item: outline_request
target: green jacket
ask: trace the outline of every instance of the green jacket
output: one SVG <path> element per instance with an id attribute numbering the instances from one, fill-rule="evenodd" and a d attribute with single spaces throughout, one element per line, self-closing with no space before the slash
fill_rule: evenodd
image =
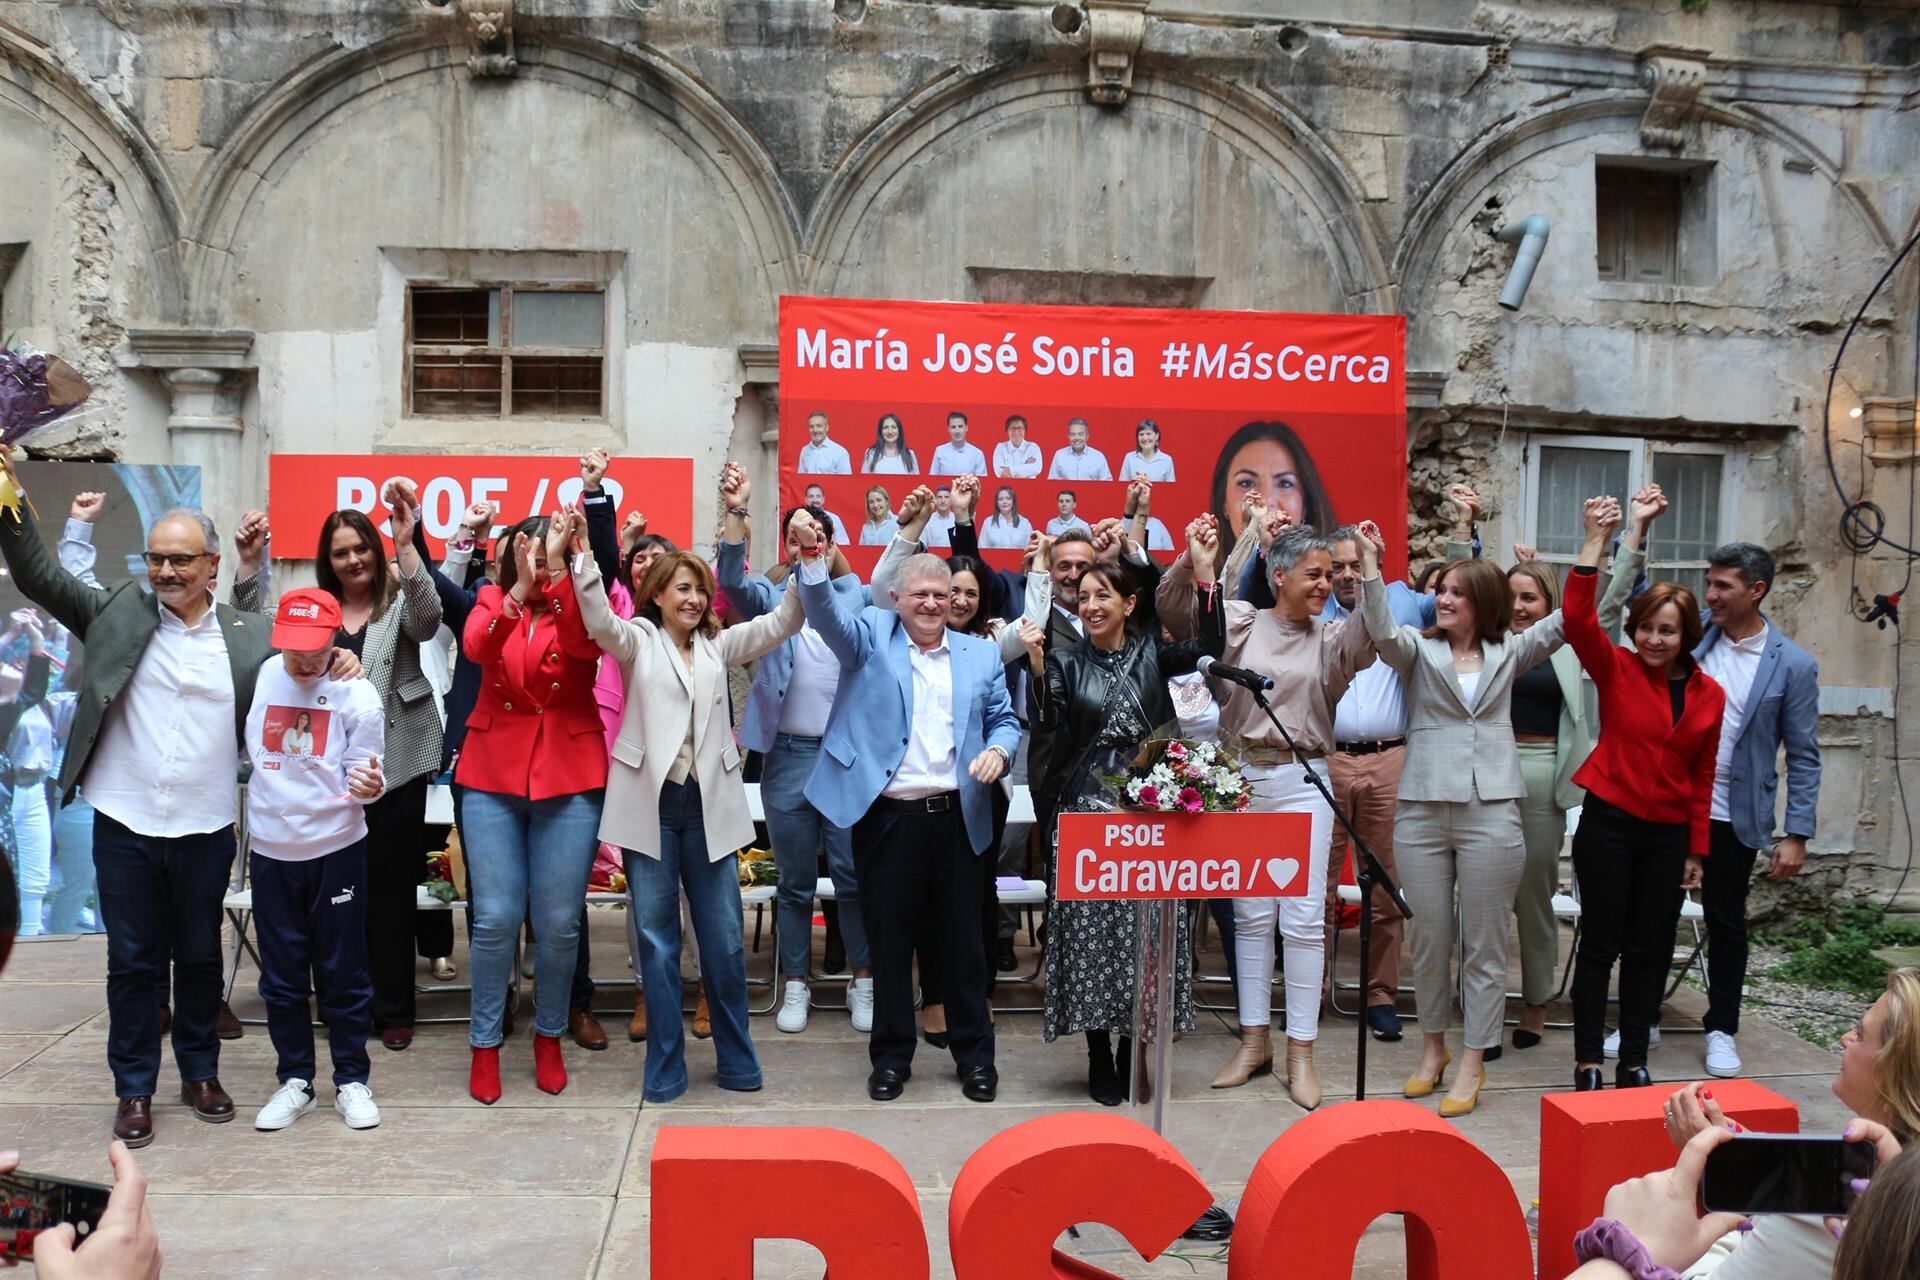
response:
<path id="1" fill-rule="evenodd" d="M 0 551 L 19 590 L 70 630 L 85 647 L 83 679 L 58 784 L 63 804 L 69 802 L 92 757 L 105 717 L 130 680 L 159 621 L 160 602 L 133 580 L 109 589 L 90 588 L 56 565 L 31 521 L 0 513 Z M 273 651 L 270 643 L 271 621 L 263 616 L 215 604 L 232 669 L 236 744 L 242 743 L 259 667 Z M 239 779 L 244 752 L 237 752 L 233 761 L 208 762 L 210 767 L 232 768 Z"/>

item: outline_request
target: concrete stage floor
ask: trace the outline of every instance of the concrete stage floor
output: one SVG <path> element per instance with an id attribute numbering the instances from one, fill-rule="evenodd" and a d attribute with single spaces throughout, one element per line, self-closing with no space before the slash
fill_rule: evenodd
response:
<path id="1" fill-rule="evenodd" d="M 648 1275 L 648 1157 L 659 1129 L 672 1124 L 784 1124 L 839 1127 L 873 1139 L 895 1155 L 912 1176 L 923 1206 L 936 1276 L 951 1277 L 945 1246 L 949 1189 L 964 1159 L 998 1129 L 1054 1110 L 1087 1109 L 1082 1042 L 1044 1044 L 1036 1015 L 1011 1013 L 998 1019 L 1000 1100 L 985 1106 L 963 1099 L 947 1058 L 923 1046 L 904 1099 L 882 1106 L 865 1098 L 865 1048 L 841 1012 L 816 1011 L 804 1035 L 780 1035 L 767 1016 L 752 1020 L 767 1083 L 760 1095 L 727 1094 L 713 1085 L 711 1043 L 690 1042 L 691 1092 L 670 1106 L 639 1106 L 643 1046 L 623 1036 L 631 990 L 604 985 L 600 1000 L 612 1047 L 593 1054 L 566 1043 L 571 1086 L 556 1099 L 534 1089 L 527 1010 L 503 1057 L 504 1099 L 485 1109 L 466 1096 L 466 1026 L 424 1026 L 407 1053 L 371 1048 L 381 1127 L 354 1133 L 338 1121 L 323 1083 L 320 1107 L 287 1132 L 256 1133 L 250 1117 L 274 1088 L 272 1050 L 262 1027 L 222 1046 L 221 1077 L 241 1113 L 231 1125 L 199 1124 L 181 1103 L 170 1053 L 164 1055 L 154 1143 L 142 1152 L 169 1278 L 453 1277 L 634 1278 Z M 0 984 L 0 1145 L 20 1148 L 25 1166 L 104 1180 L 114 1092 L 105 1059 L 104 940 L 22 940 Z M 1201 1025 L 1178 1045 L 1168 1134 L 1223 1200 L 1237 1196 L 1258 1155 L 1300 1115 L 1275 1077 L 1219 1093 L 1206 1087 L 1233 1045 L 1227 1019 L 1203 1013 Z M 1570 1084 L 1571 1032 L 1560 1031 L 1524 1054 L 1507 1047 L 1473 1115 L 1457 1123 L 1507 1170 L 1521 1206 L 1536 1193 L 1538 1097 Z M 1801 1105 L 1804 1128 L 1836 1128 L 1846 1114 L 1828 1090 L 1838 1058 L 1767 1023 L 1756 1008 L 1739 1041 L 1749 1075 Z M 1143 1263 L 1112 1230 L 1091 1226 L 1062 1246 L 1122 1277 L 1226 1275 L 1220 1246 L 1182 1244 L 1190 1258 Z M 1329 1016 L 1316 1055 L 1329 1106 L 1353 1096 L 1354 1024 Z M 1400 1221 L 1383 1217 L 1360 1245 L 1355 1276 L 1384 1278 L 1404 1273 Z M 1395 1098 L 1418 1052 L 1412 1022 L 1406 1042 L 1370 1047 L 1368 1089 Z M 757 1274 L 767 1280 L 821 1276 L 818 1253 L 788 1242 L 762 1244 Z M 1656 1080 L 1699 1077 L 1701 1036 L 1673 1034 L 1651 1056 Z M 597 977 L 616 973 L 624 951 L 623 920 L 605 910 L 593 913 Z M 253 968 L 244 964 L 233 1004 L 244 1019 L 261 1015 Z M 423 997 L 422 1015 L 465 1013 L 465 995 L 442 992 Z M 1670 1025 L 1696 1017 L 1703 997 L 1684 987 L 1669 1010 Z M 1036 988 L 1002 987 L 1001 1004 L 1033 1004 Z M 1346 933 L 1339 967 L 1351 976 L 1354 934 Z M 750 956 L 750 975 L 766 975 L 766 946 Z M 760 1196 L 808 1196 L 807 1188 L 766 1187 Z M 859 1206 L 819 1203 L 821 1214 L 859 1214 Z M 1213 987 L 1202 998 L 1224 1004 L 1227 988 Z M 1218 973 L 1217 941 L 1203 968 Z M 465 940 L 455 956 L 466 979 Z"/>

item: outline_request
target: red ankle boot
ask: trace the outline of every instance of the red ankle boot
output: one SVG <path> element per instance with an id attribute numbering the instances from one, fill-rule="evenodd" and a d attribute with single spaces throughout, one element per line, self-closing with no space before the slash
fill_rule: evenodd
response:
<path id="1" fill-rule="evenodd" d="M 537 1086 L 544 1092 L 557 1095 L 565 1089 L 568 1079 L 562 1056 L 560 1041 L 557 1037 L 551 1037 L 536 1033 L 534 1037 L 534 1054 Z"/>
<path id="2" fill-rule="evenodd" d="M 472 1096 L 481 1103 L 490 1105 L 496 1102 L 502 1095 L 499 1066 L 499 1048 L 472 1048 L 469 1089 Z"/>

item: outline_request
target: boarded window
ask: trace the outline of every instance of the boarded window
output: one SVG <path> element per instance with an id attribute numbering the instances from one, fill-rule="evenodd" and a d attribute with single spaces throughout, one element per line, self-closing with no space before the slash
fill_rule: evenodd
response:
<path id="1" fill-rule="evenodd" d="M 605 414 L 605 293 L 598 290 L 485 285 L 451 286 L 416 284 L 408 292 L 408 404 L 413 416 L 599 419 Z"/>

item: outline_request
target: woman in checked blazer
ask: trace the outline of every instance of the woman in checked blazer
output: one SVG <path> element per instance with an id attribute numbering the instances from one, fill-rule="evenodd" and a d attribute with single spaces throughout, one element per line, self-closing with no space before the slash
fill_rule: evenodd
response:
<path id="1" fill-rule="evenodd" d="M 1511 588 L 1498 567 L 1483 561 L 1455 561 L 1442 570 L 1436 595 L 1436 623 L 1424 630 L 1394 623 L 1377 564 L 1385 542 L 1371 522 L 1362 526 L 1361 614 L 1381 656 L 1407 682 L 1408 746 L 1399 788 L 1394 840 L 1403 890 L 1416 916 L 1411 924 L 1417 1007 L 1424 1039 L 1421 1065 L 1402 1090 L 1407 1097 L 1428 1097 L 1439 1085 L 1451 1058 L 1445 1039 L 1452 1015 L 1451 959 L 1455 949 L 1455 890 L 1457 884 L 1464 981 L 1464 1045 L 1460 1072 L 1439 1109 L 1444 1117 L 1469 1114 L 1485 1081 L 1484 1053 L 1499 1044 L 1508 974 L 1507 935 L 1526 852 L 1519 802 L 1526 789 L 1510 720 L 1513 679 L 1565 643 L 1563 620 L 1558 610 L 1518 635 L 1510 632 Z M 1619 512 L 1611 499 L 1589 500 L 1580 565 L 1596 565 Z"/>

